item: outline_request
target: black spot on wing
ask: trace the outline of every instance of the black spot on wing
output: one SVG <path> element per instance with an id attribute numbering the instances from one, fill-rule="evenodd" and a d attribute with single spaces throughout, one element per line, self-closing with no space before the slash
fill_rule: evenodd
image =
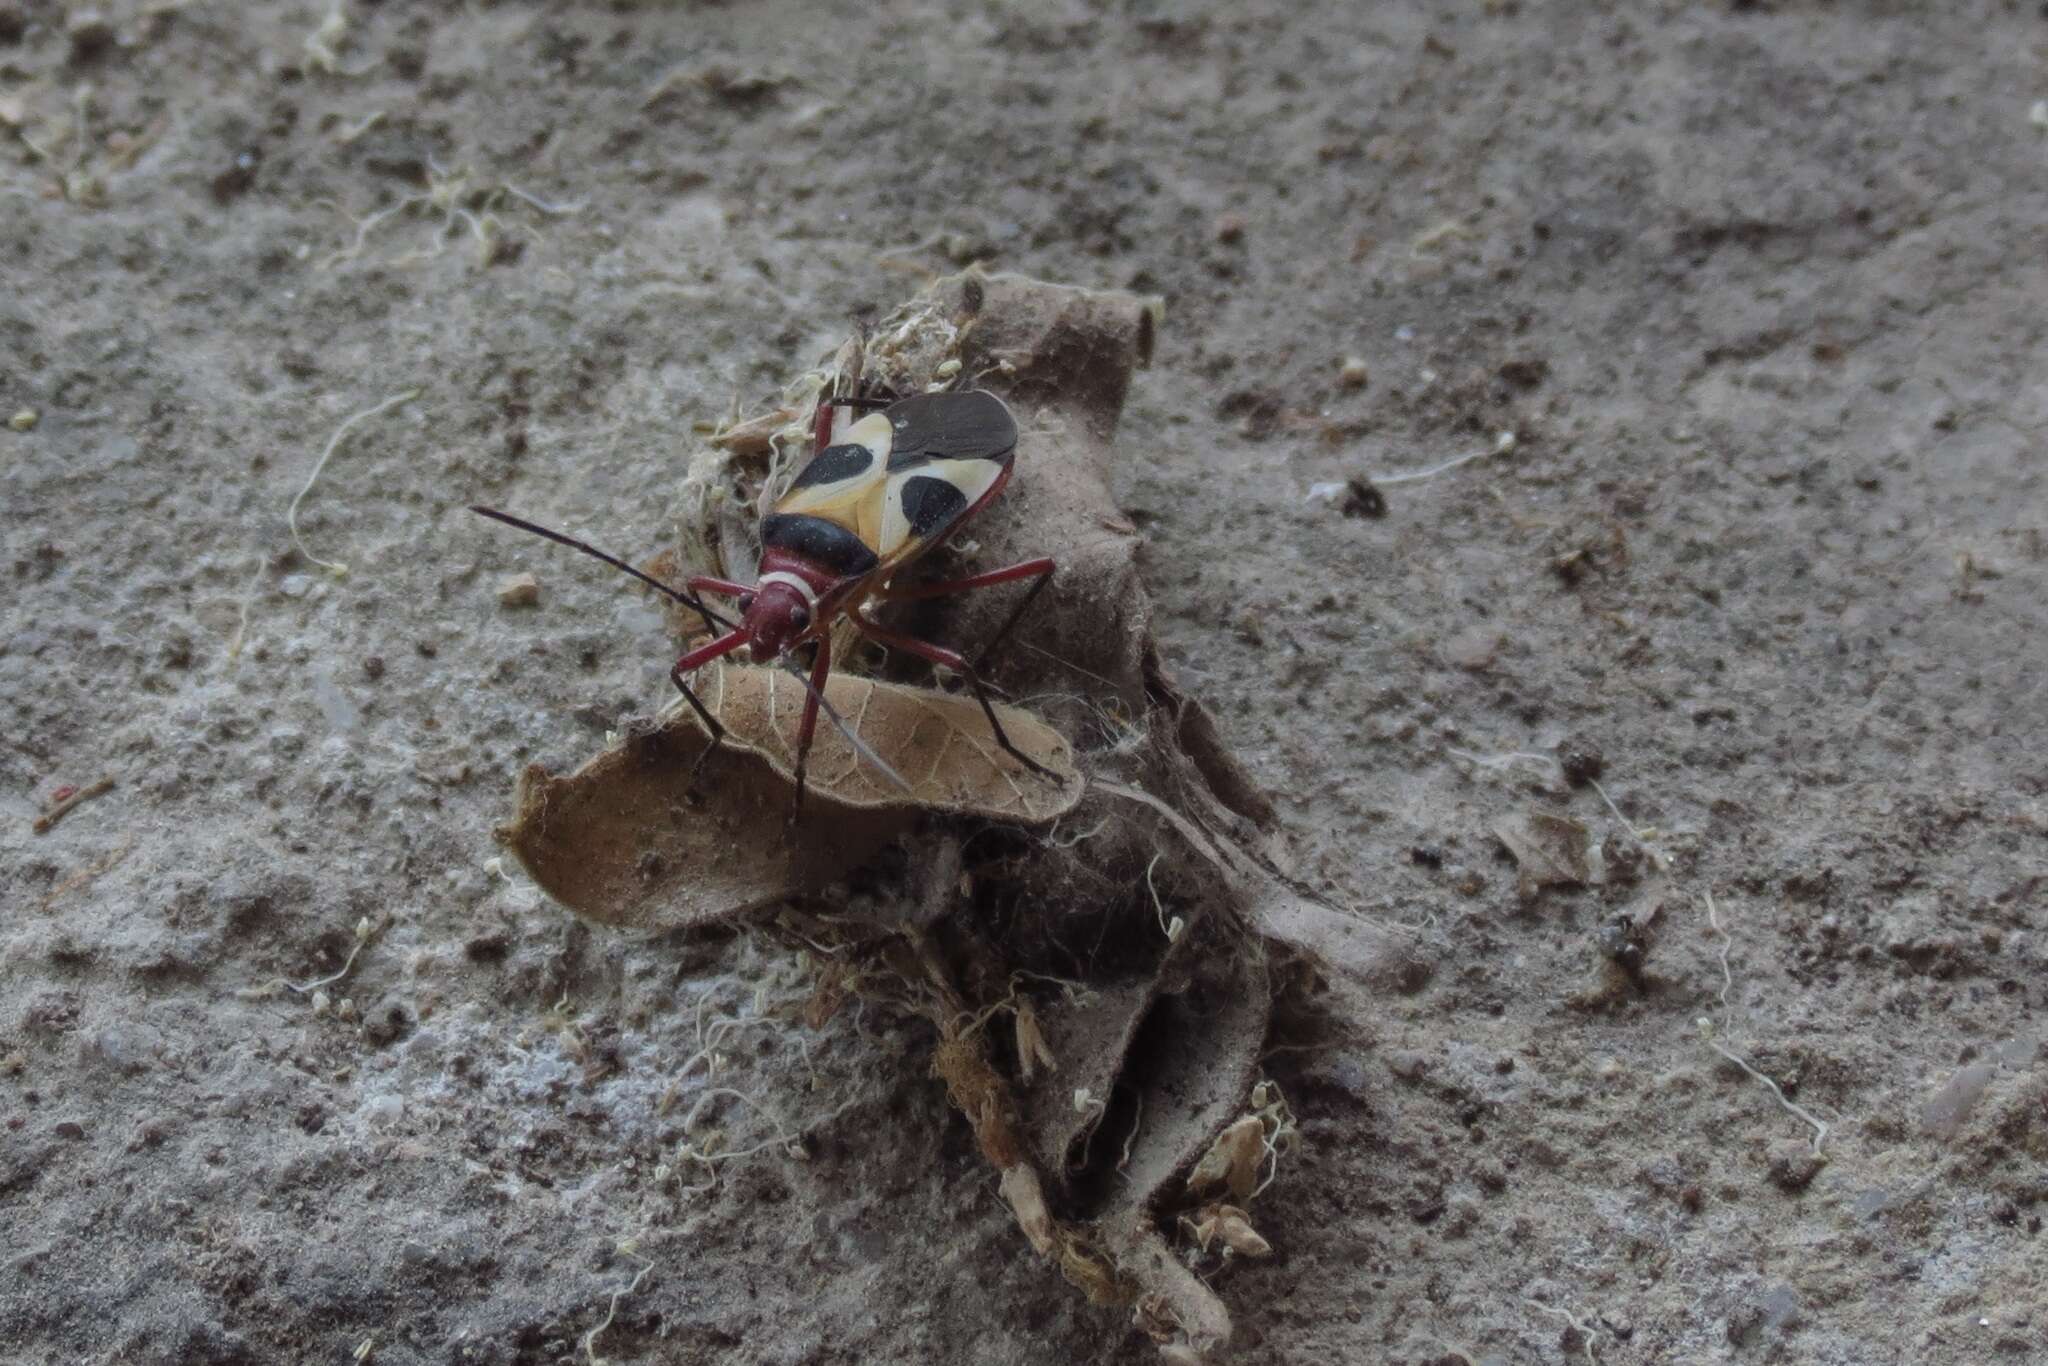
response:
<path id="1" fill-rule="evenodd" d="M 874 453 L 864 446 L 856 443 L 847 443 L 829 447 L 819 452 L 796 476 L 790 487 L 796 489 L 840 482 L 857 476 L 867 471 L 873 461 Z"/>
<path id="2" fill-rule="evenodd" d="M 912 533 L 919 537 L 929 537 L 958 518 L 969 504 L 965 494 L 947 479 L 926 475 L 914 475 L 903 483 L 900 494 L 904 514 Z"/>
<path id="3" fill-rule="evenodd" d="M 999 399 L 984 390 L 911 396 L 890 406 L 884 413 L 894 428 L 888 470 L 895 472 L 935 459 L 987 459 L 1007 466 L 1013 455 L 1018 433 L 1013 417 Z"/>
<path id="4" fill-rule="evenodd" d="M 764 546 L 779 548 L 808 559 L 841 576 L 854 576 L 868 572 L 878 564 L 878 556 L 855 533 L 823 518 L 801 514 L 773 514 L 764 519 L 761 527 Z"/>

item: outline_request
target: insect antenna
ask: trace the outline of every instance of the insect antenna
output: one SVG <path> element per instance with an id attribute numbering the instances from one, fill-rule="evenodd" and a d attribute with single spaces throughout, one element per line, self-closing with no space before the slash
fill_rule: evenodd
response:
<path id="1" fill-rule="evenodd" d="M 899 788 L 906 792 L 913 792 L 913 788 L 903 777 L 860 737 L 809 679 L 806 672 L 792 661 L 785 659 L 780 665 L 801 683 L 808 694 L 816 700 L 821 710 L 859 756 L 864 759 Z"/>
<path id="2" fill-rule="evenodd" d="M 500 511 L 473 504 L 469 509 L 475 513 L 542 537 L 587 554 L 629 575 L 695 611 L 704 619 L 707 630 L 733 629 L 735 624 L 709 608 L 697 597 L 667 584 L 586 542 Z"/>
<path id="3" fill-rule="evenodd" d="M 695 596 L 671 586 L 584 541 L 503 512 L 473 504 L 469 510 L 480 515 L 542 537 L 589 555 L 631 576 L 700 614 L 709 630 L 732 630 L 736 625 L 712 610 Z M 791 662 L 784 660 L 783 665 L 818 702 L 820 708 L 858 754 L 901 789 L 911 791 L 911 785 L 850 727 L 835 708 L 813 686 L 804 671 Z"/>

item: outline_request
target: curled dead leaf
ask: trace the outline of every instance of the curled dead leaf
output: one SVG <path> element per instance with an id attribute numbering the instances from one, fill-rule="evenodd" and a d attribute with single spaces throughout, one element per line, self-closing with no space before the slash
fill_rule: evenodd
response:
<path id="1" fill-rule="evenodd" d="M 1011 742 L 1057 776 L 1052 780 L 1033 773 L 997 746 L 986 718 L 973 698 L 846 675 L 831 677 L 824 694 L 850 727 L 909 784 L 907 792 L 857 753 L 839 729 L 820 719 L 808 763 L 809 790 L 844 806 L 865 809 L 916 807 L 971 814 L 1033 825 L 1047 823 L 1072 810 L 1084 789 L 1067 738 L 1026 711 L 999 703 L 994 707 Z M 704 703 L 731 733 L 728 741 L 756 752 L 793 783 L 796 740 L 805 698 L 802 682 L 777 669 L 724 665 L 705 681 Z"/>
<path id="2" fill-rule="evenodd" d="M 698 764 L 707 742 L 692 712 L 675 711 L 561 778 L 534 766 L 522 776 L 515 819 L 497 833 L 543 889 L 579 915 L 616 927 L 670 930 L 735 916 L 842 878 L 908 828 L 921 808 L 1038 824 L 1055 819 L 1077 803 L 1083 787 L 1065 737 L 1019 709 L 999 706 L 1006 730 L 1020 748 L 1059 775 L 1057 782 L 1034 775 L 996 747 L 973 700 L 853 677 L 833 678 L 826 695 L 852 728 L 911 784 L 907 793 L 861 758 L 838 730 L 821 720 L 810 762 L 806 806 L 792 831 L 794 741 L 804 699 L 801 683 L 778 670 L 732 666 L 717 672 L 705 699 L 729 730 L 728 740 Z"/>
<path id="3" fill-rule="evenodd" d="M 1586 826 L 1574 820 L 1539 810 L 1525 810 L 1495 824 L 1492 832 L 1510 852 L 1518 864 L 1518 894 L 1526 900 L 1544 886 L 1556 884 L 1577 885 L 1586 883 L 1590 877 L 1589 852 L 1590 834 Z"/>
<path id="4" fill-rule="evenodd" d="M 1262 1123 L 1256 1115 L 1246 1115 L 1226 1127 L 1191 1171 L 1187 1183 L 1189 1190 L 1199 1193 L 1223 1184 L 1239 1201 L 1248 1200 L 1257 1184 L 1259 1167 L 1264 1151 L 1264 1131 Z"/>
<path id="5" fill-rule="evenodd" d="M 628 736 L 564 777 L 531 765 L 520 778 L 516 818 L 496 832 L 544 891 L 575 912 L 603 924 L 635 929 L 670 930 L 717 921 L 829 883 L 859 866 L 912 824 L 913 812 L 839 808 L 814 800 L 791 839 L 787 826 L 792 799 L 789 781 L 757 754 L 728 744 L 696 766 L 707 742 L 693 720 L 675 720 Z"/>

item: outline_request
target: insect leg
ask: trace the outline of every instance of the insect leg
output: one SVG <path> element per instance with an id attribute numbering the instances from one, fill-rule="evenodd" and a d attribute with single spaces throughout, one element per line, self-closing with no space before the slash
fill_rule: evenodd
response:
<path id="1" fill-rule="evenodd" d="M 748 635 L 744 630 L 736 630 L 680 657 L 671 670 L 671 680 L 695 712 L 705 727 L 710 741 L 692 766 L 692 775 L 721 743 L 726 733 L 725 727 L 706 708 L 685 680 L 685 676 L 705 664 L 730 652 L 746 642 Z"/>
<path id="2" fill-rule="evenodd" d="M 1017 748 L 1007 735 L 995 713 L 984 684 L 975 668 L 957 653 L 911 636 L 886 630 L 868 621 L 857 611 L 847 615 L 863 633 L 886 647 L 905 651 L 953 671 L 965 679 L 985 714 L 998 745 L 1032 772 L 1056 782 L 1060 781 L 1058 775 L 1037 762 Z"/>
<path id="3" fill-rule="evenodd" d="M 871 410 L 876 410 L 888 407 L 897 400 L 874 397 L 866 398 L 843 396 L 839 397 L 821 397 L 815 410 L 813 440 L 813 452 L 822 451 L 830 445 L 831 430 L 834 420 L 833 410 L 840 407 Z"/>
<path id="4" fill-rule="evenodd" d="M 830 639 L 828 634 L 821 637 L 817 645 L 811 667 L 810 686 L 807 692 L 797 739 L 795 768 L 796 782 L 796 809 L 801 809 L 806 787 L 806 769 L 808 754 L 812 744 L 820 705 L 830 671 L 831 655 Z"/>
<path id="5" fill-rule="evenodd" d="M 990 657 L 1016 625 L 1037 595 L 1047 586 L 1056 568 L 1056 561 L 1047 557 L 964 578 L 915 586 L 889 595 L 891 601 L 918 600 L 947 595 L 1029 578 L 1037 580 L 973 663 L 976 670 L 985 668 Z"/>

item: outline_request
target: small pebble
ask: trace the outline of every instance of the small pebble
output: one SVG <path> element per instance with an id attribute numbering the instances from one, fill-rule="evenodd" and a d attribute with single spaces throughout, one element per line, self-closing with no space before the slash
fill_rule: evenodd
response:
<path id="1" fill-rule="evenodd" d="M 28 432 L 36 426 L 39 420 L 39 414 L 35 409 L 23 408 L 14 413 L 9 420 L 9 426 L 16 432 Z"/>
<path id="2" fill-rule="evenodd" d="M 1573 736 L 1557 746 L 1557 756 L 1564 778 L 1574 786 L 1582 786 L 1601 777 L 1604 771 L 1604 755 L 1596 743 L 1583 737 Z"/>
<path id="3" fill-rule="evenodd" d="M 79 9 L 70 14 L 66 27 L 66 34 L 71 46 L 71 60 L 78 62 L 91 60 L 113 44 L 116 36 L 114 26 L 102 13 L 94 9 Z"/>
<path id="4" fill-rule="evenodd" d="M 1356 390 L 1365 388 L 1369 381 L 1369 369 L 1365 360 L 1357 356 L 1347 356 L 1341 363 L 1339 371 L 1339 382 L 1344 388 Z"/>
<path id="5" fill-rule="evenodd" d="M 504 607 L 528 607 L 536 605 L 540 599 L 538 579 L 530 572 L 504 578 L 498 586 L 498 599 Z"/>
<path id="6" fill-rule="evenodd" d="M 1768 1171 L 1773 1182 L 1786 1192 L 1796 1192 L 1805 1188 L 1824 1165 L 1821 1157 L 1806 1143 L 1794 1140 L 1784 1140 L 1772 1145 L 1768 1155 Z"/>
<path id="7" fill-rule="evenodd" d="M 1236 244 L 1243 239 L 1246 229 L 1245 219 L 1235 214 L 1225 214 L 1217 220 L 1215 226 L 1215 235 L 1218 242 L 1226 244 Z"/>

